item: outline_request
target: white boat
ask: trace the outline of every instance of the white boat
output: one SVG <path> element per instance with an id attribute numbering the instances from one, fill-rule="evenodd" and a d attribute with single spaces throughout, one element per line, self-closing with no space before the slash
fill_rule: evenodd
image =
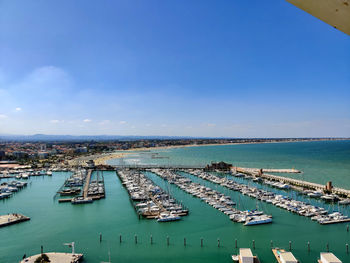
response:
<path id="1" fill-rule="evenodd" d="M 165 213 L 161 213 L 158 218 L 157 221 L 160 222 L 164 222 L 177 221 L 181 219 L 181 217 L 170 213 L 171 214 Z"/>
<path id="2" fill-rule="evenodd" d="M 259 216 L 247 217 L 246 221 L 244 225 L 246 226 L 255 225 L 263 224 L 272 223 L 272 218 L 269 217 L 264 215 L 265 216 Z"/>
<path id="3" fill-rule="evenodd" d="M 91 203 L 93 202 L 92 198 L 87 198 L 79 197 L 75 197 L 77 198 L 73 198 L 71 201 L 72 204 L 80 204 Z"/>

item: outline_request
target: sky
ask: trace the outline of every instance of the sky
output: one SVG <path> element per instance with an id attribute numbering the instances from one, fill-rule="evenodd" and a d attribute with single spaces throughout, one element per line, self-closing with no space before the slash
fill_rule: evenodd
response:
<path id="1" fill-rule="evenodd" d="M 262 1 L 214 0 L 99 0 L 52 0 L 0 0 L 0 134 L 142 135 L 230 137 L 350 137 L 350 37 L 283 0 Z"/>

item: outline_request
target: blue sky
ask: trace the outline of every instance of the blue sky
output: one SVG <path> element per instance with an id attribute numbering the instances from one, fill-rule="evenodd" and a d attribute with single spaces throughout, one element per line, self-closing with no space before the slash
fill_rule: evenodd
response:
<path id="1" fill-rule="evenodd" d="M 246 137 L 289 137 L 350 136 L 350 37 L 306 13 L 283 0 L 263 1 L 249 1 L 227 0 L 220 1 L 188 0 L 91 1 L 86 0 L 34 1 L 0 0 L 0 134 L 92 134 L 205 136 Z"/>

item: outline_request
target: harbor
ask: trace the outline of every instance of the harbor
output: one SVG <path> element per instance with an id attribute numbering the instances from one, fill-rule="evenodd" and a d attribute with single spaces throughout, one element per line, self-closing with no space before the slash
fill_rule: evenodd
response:
<path id="1" fill-rule="evenodd" d="M 260 200 L 264 193 L 271 193 L 287 198 L 279 200 L 281 204 L 292 200 L 308 202 L 313 206 L 326 209 L 327 216 L 338 211 L 345 215 L 349 215 L 349 205 L 339 203 L 343 197 L 336 201 L 328 201 L 323 199 L 311 190 L 308 195 L 305 188 L 302 191 L 286 186 L 284 182 L 268 180 L 240 172 L 236 173 L 218 170 L 206 171 L 205 165 L 189 164 L 183 163 L 179 165 L 172 163 L 158 167 L 141 162 L 140 166 L 134 164 L 124 168 L 117 166 L 112 169 L 101 171 L 93 168 L 89 184 L 95 187 L 90 190 L 96 190 L 95 181 L 104 181 L 105 198 L 87 205 L 66 205 L 58 203 L 58 199 L 72 199 L 83 194 L 89 167 L 73 168 L 65 172 L 53 172 L 52 176 L 33 176 L 29 180 L 15 179 L 28 183 L 25 190 L 19 191 L 10 198 L 1 199 L 3 215 L 7 212 L 8 207 L 16 207 L 17 212 L 32 218 L 28 223 L 2 228 L 4 240 L 0 248 L 0 261 L 5 263 L 18 262 L 24 254 L 29 255 L 38 254 L 38 248 L 42 245 L 49 251 L 61 251 L 62 244 L 67 240 L 76 240 L 86 261 L 93 262 L 108 261 L 108 251 L 111 247 L 111 262 L 119 261 L 124 262 L 152 262 L 143 255 L 152 255 L 162 261 L 171 257 L 171 261 L 186 261 L 195 255 L 194 262 L 232 262 L 231 255 L 239 255 L 239 248 L 250 248 L 253 255 L 258 257 L 261 262 L 274 262 L 276 259 L 271 249 L 277 246 L 287 252 L 291 252 L 300 262 L 317 262 L 321 252 L 333 253 L 344 263 L 349 259 L 348 248 L 349 240 L 348 223 L 321 225 L 309 217 L 301 216 L 271 203 Z M 188 211 L 188 215 L 175 222 L 159 223 L 157 218 L 142 221 L 143 216 L 137 213 L 138 209 L 148 208 L 148 201 L 152 209 L 164 204 L 163 208 L 180 205 L 182 209 Z M 272 215 L 273 223 L 257 225 L 253 227 L 231 221 L 225 208 L 232 208 L 242 212 L 256 209 L 266 215 Z M 145 176 L 145 181 L 141 180 L 141 186 L 152 184 L 158 193 L 146 200 L 132 201 L 120 175 L 116 176 L 116 170 L 130 174 L 127 184 L 137 186 L 138 177 Z M 176 184 L 177 179 L 192 181 L 183 185 L 189 192 L 182 189 Z M 245 191 L 232 190 L 221 183 L 238 183 L 231 185 Z M 39 236 L 37 240 L 29 240 L 26 236 L 31 236 L 34 230 Z M 235 203 L 228 207 L 220 203 L 225 200 Z M 14 249 L 5 244 L 18 242 Z M 9 182 L 13 178 L 6 178 L 1 182 Z M 170 160 L 164 159 L 152 159 L 160 162 Z M 203 198 L 208 198 L 212 205 L 208 204 Z M 55 239 L 46 238 L 54 233 Z M 303 168 L 301 174 L 307 173 Z M 5 249 L 12 254 L 4 253 Z M 22 233 L 20 238 L 17 232 Z"/>

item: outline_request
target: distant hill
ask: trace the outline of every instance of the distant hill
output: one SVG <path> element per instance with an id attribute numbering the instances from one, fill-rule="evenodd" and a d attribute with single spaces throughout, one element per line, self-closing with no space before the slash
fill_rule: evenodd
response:
<path id="1" fill-rule="evenodd" d="M 189 139 L 193 137 L 168 136 L 142 136 L 132 135 L 128 136 L 116 135 L 47 135 L 43 134 L 27 135 L 11 135 L 5 134 L 0 136 L 0 141 L 103 141 L 116 140 L 127 141 L 147 139 L 149 140 L 152 139 L 156 140 L 156 139 L 160 140 L 173 139 Z"/>

